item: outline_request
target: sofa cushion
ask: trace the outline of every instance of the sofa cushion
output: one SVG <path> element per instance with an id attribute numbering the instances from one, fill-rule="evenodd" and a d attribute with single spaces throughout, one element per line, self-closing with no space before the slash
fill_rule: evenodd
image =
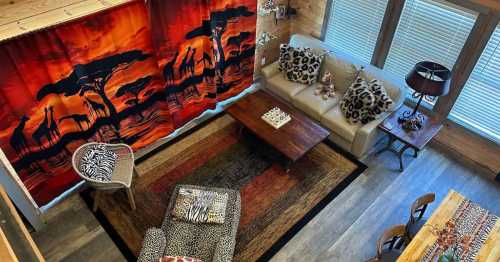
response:
<path id="1" fill-rule="evenodd" d="M 325 56 L 323 63 L 321 74 L 323 75 L 326 71 L 330 71 L 333 76 L 333 82 L 337 91 L 341 93 L 345 93 L 348 88 L 354 81 L 357 75 L 358 70 L 356 65 L 353 64 L 347 60 L 343 59 L 339 56 L 332 53 L 330 53 Z"/>
<path id="2" fill-rule="evenodd" d="M 341 95 L 337 94 L 333 97 L 326 99 L 326 100 L 322 98 L 322 95 L 315 95 L 316 85 L 320 84 L 316 84 L 303 90 L 293 97 L 292 101 L 293 105 L 300 109 L 313 118 L 320 121 L 322 115 L 336 105 L 337 105 L 340 99 Z"/>
<path id="3" fill-rule="evenodd" d="M 277 74 L 267 80 L 267 88 L 274 93 L 278 95 L 282 98 L 286 100 L 291 101 L 292 98 L 301 91 L 308 87 L 307 85 L 302 84 L 289 81 L 284 78 L 282 74 Z"/>
<path id="4" fill-rule="evenodd" d="M 324 126 L 328 128 L 333 132 L 337 134 L 341 137 L 348 141 L 354 141 L 355 136 L 357 131 L 360 127 L 359 125 L 355 124 L 350 124 L 341 112 L 339 103 L 335 106 L 324 114 L 322 116 L 320 121 Z"/>

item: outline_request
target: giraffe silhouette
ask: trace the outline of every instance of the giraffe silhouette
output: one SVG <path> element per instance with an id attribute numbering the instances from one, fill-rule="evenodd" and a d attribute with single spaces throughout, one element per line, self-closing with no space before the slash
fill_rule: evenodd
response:
<path id="1" fill-rule="evenodd" d="M 185 56 L 184 56 L 179 68 L 179 71 L 181 78 L 187 73 L 187 63 L 191 49 L 191 47 L 188 47 Z"/>
<path id="2" fill-rule="evenodd" d="M 175 63 L 179 55 L 179 52 L 176 52 L 174 56 L 164 67 L 163 72 L 164 78 L 167 83 L 173 83 L 175 79 L 174 68 Z"/>
<path id="3" fill-rule="evenodd" d="M 23 131 L 24 131 L 25 125 L 26 123 L 29 119 L 26 115 L 22 116 L 19 123 L 15 129 L 14 130 L 10 140 L 10 144 L 14 150 L 18 153 L 22 153 L 25 151 L 29 152 L 29 147 L 28 149 L 26 138 Z"/>
<path id="4" fill-rule="evenodd" d="M 86 97 L 85 98 L 86 105 L 90 110 L 91 114 L 95 114 L 97 118 L 98 117 L 104 117 L 106 116 L 106 112 L 105 105 L 102 104 L 90 99 Z M 102 112 L 102 116 L 101 114 Z"/>
<path id="5" fill-rule="evenodd" d="M 236 59 L 239 58 L 240 54 L 240 52 L 235 50 L 231 51 L 230 52 L 230 58 Z M 234 64 L 236 66 L 237 70 L 238 71 L 242 70 L 241 69 L 240 63 L 238 62 Z"/>
<path id="6" fill-rule="evenodd" d="M 191 55 L 187 63 L 187 71 L 192 75 L 194 75 L 195 69 L 195 60 L 196 48 L 193 48 L 192 51 Z"/>
<path id="7" fill-rule="evenodd" d="M 202 62 L 203 62 L 204 69 L 208 68 L 212 66 L 213 66 L 213 64 L 211 58 L 209 54 L 205 52 L 203 52 L 202 60 L 201 58 L 197 63 L 198 64 Z"/>
<path id="8" fill-rule="evenodd" d="M 43 148 L 42 143 L 42 138 L 45 136 L 50 146 L 52 143 L 52 139 L 48 125 L 48 109 L 46 108 L 44 110 L 45 112 L 45 116 L 43 120 L 35 131 L 32 135 L 32 137 L 36 142 L 39 147 Z"/>
<path id="9" fill-rule="evenodd" d="M 90 121 L 86 114 L 73 114 L 71 115 L 65 116 L 59 119 L 59 123 L 60 123 L 64 120 L 69 119 L 73 120 L 79 127 L 79 129 L 83 131 L 84 130 L 82 125 L 81 123 L 85 122 L 87 125 L 87 127 L 90 127 Z"/>
<path id="10" fill-rule="evenodd" d="M 60 137 L 61 134 L 60 134 L 55 117 L 53 106 L 49 106 L 50 116 L 50 123 L 49 127 L 50 135 L 56 137 Z"/>

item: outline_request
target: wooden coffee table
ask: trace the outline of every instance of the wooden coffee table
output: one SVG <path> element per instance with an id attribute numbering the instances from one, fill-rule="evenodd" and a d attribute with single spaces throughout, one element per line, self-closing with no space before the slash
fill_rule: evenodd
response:
<path id="1" fill-rule="evenodd" d="M 402 157 L 404 153 L 407 149 L 413 149 L 413 155 L 416 159 L 418 152 L 422 150 L 431 139 L 440 131 L 443 126 L 442 121 L 437 117 L 426 115 L 420 112 L 418 113 L 423 114 L 424 118 L 421 129 L 414 131 L 405 130 L 398 122 L 398 117 L 405 111 L 412 111 L 413 109 L 403 104 L 398 110 L 394 112 L 381 123 L 379 124 L 378 128 L 385 132 L 389 136 L 389 140 L 386 146 L 375 154 L 377 155 L 385 151 L 390 151 L 398 155 L 401 173 L 404 169 Z M 399 150 L 395 149 L 393 145 L 396 141 L 400 141 L 403 145 Z"/>
<path id="2" fill-rule="evenodd" d="M 229 107 L 226 111 L 243 126 L 287 157 L 288 161 L 285 165 L 285 169 L 288 173 L 291 164 L 299 159 L 315 146 L 324 140 L 330 133 L 329 131 L 318 124 L 296 109 L 288 105 L 272 95 L 264 91 L 260 90 L 252 94 L 247 95 Z M 292 120 L 280 128 L 276 129 L 261 119 L 261 116 L 274 107 L 278 107 L 283 111 L 291 115 Z"/>

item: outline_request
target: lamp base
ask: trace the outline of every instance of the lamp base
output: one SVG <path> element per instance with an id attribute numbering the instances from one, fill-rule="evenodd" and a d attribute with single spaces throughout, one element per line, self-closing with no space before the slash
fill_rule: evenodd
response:
<path id="1" fill-rule="evenodd" d="M 424 115 L 418 112 L 406 111 L 404 111 L 399 117 L 398 119 L 398 123 L 406 130 L 415 131 L 419 130 L 422 128 L 425 117 Z"/>

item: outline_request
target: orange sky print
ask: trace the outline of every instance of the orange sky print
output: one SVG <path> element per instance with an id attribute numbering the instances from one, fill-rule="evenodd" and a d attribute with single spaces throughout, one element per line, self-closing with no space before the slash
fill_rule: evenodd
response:
<path id="1" fill-rule="evenodd" d="M 2 64 L 0 76 L 0 146 L 15 168 L 23 182 L 39 206 L 43 206 L 81 180 L 71 168 L 71 155 L 78 146 L 91 141 L 124 142 L 138 150 L 167 135 L 207 109 L 214 107 L 215 103 L 237 94 L 251 85 L 253 72 L 253 55 L 255 48 L 255 1 L 208 1 L 174 1 L 168 11 L 159 16 L 145 7 L 143 1 L 134 2 L 46 30 L 31 34 L 0 44 L 0 60 Z M 215 29 L 208 28 L 209 32 L 223 31 L 218 39 L 206 33 L 203 20 L 214 26 L 220 26 Z M 239 8 L 240 12 L 234 12 L 228 17 L 214 17 L 213 13 Z M 192 16 L 182 18 L 177 12 L 190 9 Z M 191 33 L 199 27 L 205 34 Z M 149 1 L 151 5 L 163 2 L 173 1 Z M 213 18 L 221 21 L 209 22 Z M 158 30 L 163 32 L 159 37 Z"/>

